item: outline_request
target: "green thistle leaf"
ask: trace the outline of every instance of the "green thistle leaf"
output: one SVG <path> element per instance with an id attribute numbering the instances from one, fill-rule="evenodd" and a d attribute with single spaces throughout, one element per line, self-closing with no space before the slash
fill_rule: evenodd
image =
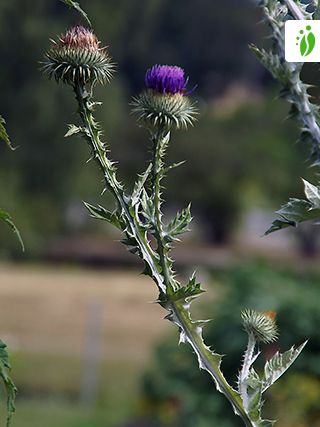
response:
<path id="1" fill-rule="evenodd" d="M 9 427 L 11 423 L 12 416 L 15 411 L 15 401 L 17 390 L 15 385 L 10 376 L 11 365 L 10 365 L 8 353 L 6 344 L 0 340 L 0 377 L 4 383 L 7 395 L 7 419 L 6 426 Z"/>
<path id="2" fill-rule="evenodd" d="M 170 296 L 170 301 L 168 300 L 166 295 L 162 295 L 162 299 L 161 302 L 164 307 L 166 307 L 167 303 L 174 301 L 180 301 L 180 300 L 184 301 L 188 303 L 191 299 L 197 298 L 200 295 L 206 291 L 202 289 L 201 285 L 196 279 L 195 275 L 193 275 L 186 286 L 181 287 L 177 290 L 171 295 Z"/>
<path id="3" fill-rule="evenodd" d="M 71 8 L 75 9 L 76 11 L 80 13 L 84 20 L 88 23 L 91 28 L 92 26 L 91 22 L 87 14 L 81 7 L 79 3 L 72 0 L 61 0 L 62 2 Z"/>
<path id="4" fill-rule="evenodd" d="M 139 177 L 136 183 L 135 184 L 133 192 L 131 198 L 131 202 L 132 206 L 135 206 L 140 200 L 142 192 L 147 181 L 150 175 L 152 168 L 152 164 L 150 164 L 147 169 L 143 174 L 139 175 Z"/>
<path id="5" fill-rule="evenodd" d="M 100 205 L 96 207 L 88 203 L 84 202 L 85 207 L 87 208 L 91 216 L 92 217 L 99 220 L 103 220 L 113 225 L 117 228 L 121 230 L 123 230 L 123 222 L 119 216 L 118 212 L 111 212 L 107 210 L 101 206 Z"/>
<path id="6" fill-rule="evenodd" d="M 74 135 L 80 134 L 84 134 L 85 132 L 85 130 L 80 127 L 73 124 L 69 124 L 71 125 L 68 125 L 68 130 L 66 134 L 65 135 L 66 138 L 70 137 Z"/>
<path id="7" fill-rule="evenodd" d="M 0 210 L 0 220 L 3 220 L 13 231 L 16 235 L 21 245 L 23 251 L 25 250 L 24 243 L 22 239 L 21 235 L 18 229 L 14 223 L 9 213 L 1 209 Z"/>
<path id="8" fill-rule="evenodd" d="M 190 230 L 189 226 L 192 220 L 191 211 L 191 205 L 189 205 L 189 206 L 180 212 L 177 213 L 175 217 L 169 224 L 167 228 L 166 233 L 164 237 L 167 242 L 171 242 L 175 240 L 179 240 L 176 237 Z"/>
<path id="9" fill-rule="evenodd" d="M 297 227 L 299 223 L 320 218 L 320 187 L 317 187 L 303 179 L 305 195 L 307 200 L 297 199 L 293 198 L 289 200 L 289 202 L 281 207 L 281 209 L 276 212 L 280 217 L 280 218 L 274 221 L 271 226 L 266 232 L 265 235 L 271 234 L 273 232 L 290 226 Z"/>
<path id="10" fill-rule="evenodd" d="M 14 149 L 12 145 L 8 134 L 5 127 L 6 122 L 4 118 L 0 115 L 0 140 L 4 141 L 10 149 Z"/>
<path id="11" fill-rule="evenodd" d="M 307 181 L 303 179 L 305 195 L 312 205 L 312 209 L 320 208 L 320 188 L 315 186 Z"/>
<path id="12" fill-rule="evenodd" d="M 266 363 L 264 370 L 264 376 L 262 382 L 262 392 L 264 392 L 282 376 L 294 362 L 300 354 L 304 348 L 307 343 L 307 341 L 297 348 L 292 347 L 291 349 L 286 352 L 282 354 L 278 352 Z"/>
<path id="13" fill-rule="evenodd" d="M 148 194 L 146 190 L 143 187 L 141 195 L 141 213 L 147 222 L 148 225 L 152 227 L 155 223 L 155 210 L 153 200 Z"/>

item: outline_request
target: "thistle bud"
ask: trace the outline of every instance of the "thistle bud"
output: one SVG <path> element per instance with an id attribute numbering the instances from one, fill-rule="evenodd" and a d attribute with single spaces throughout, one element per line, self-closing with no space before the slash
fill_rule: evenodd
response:
<path id="1" fill-rule="evenodd" d="M 241 315 L 243 324 L 245 331 L 249 334 L 253 334 L 255 338 L 258 342 L 269 343 L 276 341 L 278 337 L 278 329 L 275 321 L 276 313 L 268 311 L 269 312 L 259 312 L 252 310 L 244 310 Z"/>
<path id="2" fill-rule="evenodd" d="M 134 110 L 138 115 L 139 119 L 149 123 L 154 126 L 158 125 L 170 128 L 174 125 L 178 128 L 185 127 L 193 123 L 195 117 L 196 111 L 187 94 L 186 91 L 188 81 L 182 68 L 176 66 L 160 65 L 156 65 L 146 71 L 145 80 L 146 90 L 138 97 L 133 100 Z"/>
<path id="3" fill-rule="evenodd" d="M 100 48 L 100 43 L 95 35 L 92 31 L 81 26 L 75 26 L 69 30 L 56 41 L 52 41 L 52 45 L 49 51 L 45 54 L 46 60 L 43 68 L 44 72 L 48 74 L 50 78 L 54 78 L 57 82 L 62 81 L 65 83 L 73 85 L 79 83 L 84 85 L 98 81 L 102 84 L 106 83 L 111 79 L 113 71 L 113 65 L 107 53 L 106 48 Z"/>

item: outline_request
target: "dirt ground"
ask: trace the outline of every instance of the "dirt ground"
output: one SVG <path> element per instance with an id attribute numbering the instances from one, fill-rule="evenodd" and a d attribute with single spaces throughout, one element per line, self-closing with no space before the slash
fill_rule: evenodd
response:
<path id="1" fill-rule="evenodd" d="M 122 358 L 134 360 L 143 364 L 148 355 L 153 343 L 157 341 L 164 331 L 170 328 L 168 323 L 162 320 L 164 313 L 158 305 L 150 303 L 157 297 L 156 288 L 149 279 L 135 271 L 98 271 L 56 267 L 21 267 L 2 265 L 0 269 L 0 337 L 6 341 L 12 350 L 28 352 L 71 355 L 84 353 L 89 342 L 98 348 L 103 358 L 121 360 Z"/>

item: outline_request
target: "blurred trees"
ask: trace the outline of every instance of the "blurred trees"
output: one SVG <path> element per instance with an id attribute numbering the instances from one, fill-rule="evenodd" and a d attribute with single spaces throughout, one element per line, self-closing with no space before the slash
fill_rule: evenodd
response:
<path id="1" fill-rule="evenodd" d="M 250 0 L 227 0 L 223 2 L 180 0 L 174 2 L 166 0 L 82 0 L 82 4 L 91 17 L 101 40 L 110 46 L 110 51 L 118 65 L 118 74 L 110 86 L 98 89 L 98 95 L 104 104 L 98 115 L 106 126 L 114 158 L 121 161 L 120 175 L 132 182 L 135 173 L 143 169 L 148 156 L 148 146 L 145 132 L 137 127 L 129 112 L 128 104 L 132 96 L 142 89 L 145 69 L 154 63 L 175 63 L 183 66 L 190 77 L 190 89 L 197 85 L 194 95 L 198 96 L 201 115 L 195 128 L 188 132 L 176 133 L 169 155 L 171 161 L 186 159 L 187 164 L 172 174 L 167 183 L 169 202 L 181 206 L 193 200 L 194 209 L 203 219 L 208 239 L 221 243 L 229 237 L 245 202 L 243 195 L 268 193 L 273 202 L 288 194 L 296 194 L 296 168 L 300 169 L 301 153 L 293 144 L 296 135 L 291 125 L 282 123 L 287 107 L 261 99 L 252 104 L 252 99 L 265 90 L 269 79 L 248 49 L 248 42 L 261 40 L 262 26 L 257 25 L 259 13 Z M 57 0 L 46 1 L 34 0 L 31 8 L 27 1 L 12 0 L 0 4 L 0 48 L 1 56 L 0 79 L 1 94 L 0 105 L 15 145 L 19 147 L 14 156 L 1 147 L 0 178 L 6 185 L 1 187 L 1 196 L 23 230 L 29 253 L 40 250 L 47 241 L 61 233 L 70 232 L 70 222 L 66 221 L 66 211 L 75 201 L 99 199 L 99 173 L 93 165 L 83 167 L 89 153 L 83 142 L 76 139 L 67 144 L 63 141 L 66 125 L 74 120 L 74 104 L 71 91 L 48 82 L 39 73 L 41 59 L 51 37 L 62 32 L 68 25 L 79 22 L 80 17 Z M 223 104 L 217 107 L 212 100 L 235 97 L 230 87 L 234 82 L 247 89 L 247 99 L 243 99 L 235 109 L 228 111 Z M 0 238 L 6 238 L 6 231 L 0 230 Z M 11 252 L 17 249 L 12 241 Z"/>

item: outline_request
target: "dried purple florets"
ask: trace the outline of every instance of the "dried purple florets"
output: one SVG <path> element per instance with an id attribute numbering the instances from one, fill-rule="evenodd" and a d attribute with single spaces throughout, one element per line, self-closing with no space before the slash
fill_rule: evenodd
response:
<path id="1" fill-rule="evenodd" d="M 91 30 L 79 25 L 71 28 L 65 33 L 67 34 L 62 35 L 56 44 L 57 48 L 82 49 L 90 50 L 93 51 L 97 51 L 99 48 L 99 43 L 97 38 Z"/>
<path id="2" fill-rule="evenodd" d="M 183 69 L 177 66 L 161 65 L 154 65 L 153 67 L 147 70 L 145 77 L 145 84 L 148 89 L 151 89 L 161 94 L 179 94 L 184 95 L 186 91 L 186 87 L 189 79 L 185 77 L 185 73 Z"/>
<path id="3" fill-rule="evenodd" d="M 95 35 L 91 30 L 81 26 L 75 26 L 68 30 L 65 34 L 61 35 L 57 41 L 52 41 L 53 43 L 50 49 L 46 54 L 46 60 L 43 69 L 51 78 L 73 85 L 80 84 L 82 85 L 91 84 L 98 81 L 102 84 L 106 83 L 111 79 L 113 72 L 113 65 L 107 52 L 106 48 L 100 48 L 100 43 Z"/>

